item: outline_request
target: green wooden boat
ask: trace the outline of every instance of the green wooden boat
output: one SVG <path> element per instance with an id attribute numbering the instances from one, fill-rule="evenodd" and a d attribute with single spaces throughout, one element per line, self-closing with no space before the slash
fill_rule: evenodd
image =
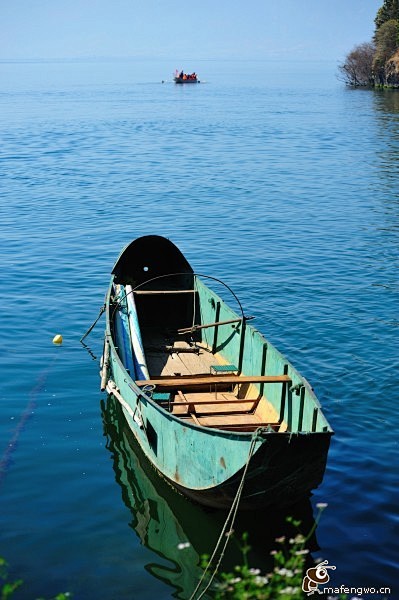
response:
<path id="1" fill-rule="evenodd" d="M 215 278 L 196 274 L 180 251 L 168 240 L 159 236 L 144 236 L 133 241 L 122 252 L 114 266 L 106 301 L 106 329 L 101 371 L 101 388 L 114 396 L 121 404 L 126 421 L 148 459 L 161 475 L 185 495 L 205 505 L 228 508 L 239 493 L 240 507 L 248 509 L 274 504 L 284 505 L 293 503 L 306 496 L 322 482 L 332 431 L 309 384 L 275 348 L 251 325 L 234 293 L 226 286 L 239 306 L 238 314 L 207 285 Z"/>

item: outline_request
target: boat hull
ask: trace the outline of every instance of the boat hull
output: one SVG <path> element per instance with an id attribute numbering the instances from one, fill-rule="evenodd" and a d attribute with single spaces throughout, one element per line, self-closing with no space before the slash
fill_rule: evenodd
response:
<path id="1" fill-rule="evenodd" d="M 133 382 L 128 383 L 128 376 L 115 350 L 111 347 L 111 376 L 126 404 L 121 406 L 128 425 L 150 463 L 170 484 L 190 499 L 203 505 L 218 508 L 229 508 L 237 492 L 247 462 L 249 462 L 239 508 L 246 510 L 272 505 L 281 506 L 293 504 L 309 495 L 311 491 L 319 486 L 323 479 L 332 432 L 290 433 L 260 432 L 255 443 L 255 451 L 250 459 L 250 452 L 254 434 L 226 432 L 183 423 L 177 418 L 166 412 L 150 399 L 140 395 L 133 390 Z"/>
<path id="2" fill-rule="evenodd" d="M 179 77 L 175 77 L 173 81 L 177 84 L 194 84 L 199 83 L 201 82 L 197 79 L 184 79 Z"/>
<path id="3" fill-rule="evenodd" d="M 284 434 L 280 436 L 275 435 L 266 440 L 249 463 L 244 486 L 240 501 L 240 508 L 244 510 L 250 510 L 272 506 L 289 506 L 309 496 L 311 492 L 321 484 L 324 475 L 330 441 L 330 437 L 323 434 L 314 434 L 310 440 L 308 436 L 299 434 L 290 438 L 290 434 Z M 219 485 L 209 490 L 190 490 L 179 486 L 174 482 L 170 482 L 185 495 L 198 503 L 215 508 L 230 508 L 243 476 L 244 469 L 241 469 L 236 475 Z"/>

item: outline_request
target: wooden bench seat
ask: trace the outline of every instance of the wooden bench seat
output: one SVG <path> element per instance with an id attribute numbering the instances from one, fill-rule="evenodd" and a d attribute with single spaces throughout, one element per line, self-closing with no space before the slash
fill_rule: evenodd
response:
<path id="1" fill-rule="evenodd" d="M 264 421 L 257 414 L 235 415 L 232 414 L 228 415 L 216 415 L 202 416 L 198 415 L 198 421 L 201 426 L 210 427 L 226 430 L 237 431 L 253 431 L 258 427 L 270 427 L 273 431 L 277 431 L 280 429 L 281 423 L 277 421 Z"/>
<path id="2" fill-rule="evenodd" d="M 225 400 L 227 399 L 221 400 L 217 399 L 205 400 L 189 400 L 181 402 L 171 401 L 170 404 L 172 406 L 181 406 L 189 404 L 194 406 L 197 405 L 212 405 L 235 404 L 240 404 L 257 403 L 260 399 L 241 399 L 237 398 L 234 400 Z M 168 404 L 168 400 L 164 400 L 156 402 L 162 405 L 163 403 Z"/>
<path id="3" fill-rule="evenodd" d="M 188 387 L 212 386 L 241 384 L 248 383 L 291 383 L 291 378 L 287 375 L 279 375 L 249 376 L 233 375 L 229 374 L 223 375 L 219 375 L 193 376 L 168 376 L 156 377 L 146 380 L 138 380 L 134 383 L 140 387 L 148 385 L 154 385 L 158 388 L 165 388 L 180 389 Z"/>
<path id="4" fill-rule="evenodd" d="M 249 432 L 254 431 L 259 427 L 269 428 L 275 432 L 279 431 L 281 423 L 277 422 L 272 423 L 268 422 L 269 423 L 247 423 L 237 424 L 229 423 L 225 424 L 217 425 L 217 428 L 221 430 L 225 430 L 241 432 Z M 203 424 L 200 422 L 201 426 Z M 209 426 L 209 424 L 206 425 Z"/>
<path id="5" fill-rule="evenodd" d="M 200 426 L 233 431 L 248 432 L 253 431 L 258 427 L 268 427 L 275 432 L 280 431 L 282 426 L 281 422 L 277 421 L 277 414 L 264 414 L 261 416 L 254 411 L 262 398 L 250 399 L 239 399 L 230 394 L 226 394 L 223 399 L 216 400 L 211 397 L 207 398 L 201 395 L 199 399 L 195 399 L 196 393 L 188 393 L 187 396 L 179 389 L 175 400 L 169 403 L 166 401 L 160 401 L 160 405 L 168 406 L 170 410 L 184 420 L 188 419 Z"/>
<path id="6" fill-rule="evenodd" d="M 186 412 L 197 415 L 223 415 L 250 414 L 255 410 L 260 400 L 259 398 L 255 399 L 242 399 L 204 400 L 195 400 L 185 397 L 183 399 L 180 395 L 180 400 L 168 403 L 167 401 L 157 402 L 164 408 L 175 414 L 181 414 Z"/>

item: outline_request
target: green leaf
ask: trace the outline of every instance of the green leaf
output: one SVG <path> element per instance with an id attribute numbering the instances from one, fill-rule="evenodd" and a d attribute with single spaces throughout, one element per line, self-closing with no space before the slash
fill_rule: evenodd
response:
<path id="1" fill-rule="evenodd" d="M 10 583 L 12 582 L 5 583 L 2 590 L 1 600 L 6 600 L 11 597 L 16 590 L 17 589 L 22 585 L 23 581 L 24 580 L 17 580 L 17 581 Z"/>

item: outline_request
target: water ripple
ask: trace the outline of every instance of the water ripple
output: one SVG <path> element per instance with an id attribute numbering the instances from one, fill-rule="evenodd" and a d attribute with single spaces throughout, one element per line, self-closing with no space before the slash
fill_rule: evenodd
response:
<path id="1" fill-rule="evenodd" d="M 3 187 L 0 217 L 3 225 L 1 306 L 3 315 L 0 353 L 3 367 L 1 451 L 16 432 L 15 425 L 35 392 L 34 414 L 20 427 L 3 483 L 4 501 L 0 521 L 10 561 L 30 583 L 37 596 L 77 587 L 85 597 L 108 598 L 114 579 L 126 580 L 133 564 L 139 587 L 154 597 L 168 596 L 164 586 L 142 569 L 153 554 L 134 540 L 125 524 L 130 520 L 114 488 L 101 431 L 97 370 L 77 342 L 99 313 L 112 265 L 123 245 L 140 234 L 166 234 L 182 249 L 196 270 L 224 279 L 238 293 L 247 313 L 256 315 L 256 326 L 285 353 L 313 385 L 336 432 L 325 479 L 315 496 L 331 504 L 318 534 L 323 553 L 338 568 L 341 581 L 364 586 L 372 569 L 381 585 L 392 585 L 396 539 L 392 529 L 398 518 L 396 482 L 398 411 L 393 407 L 399 385 L 397 340 L 399 209 L 397 188 L 399 111 L 391 94 L 344 90 L 324 78 L 321 70 L 306 87 L 297 79 L 266 76 L 250 87 L 243 72 L 188 91 L 146 81 L 143 69 L 141 83 L 132 83 L 125 67 L 93 73 L 89 83 L 87 65 L 63 65 L 65 80 L 55 68 L 14 64 L 13 87 L 4 83 L 0 99 L 0 171 Z M 103 567 L 101 582 L 83 576 L 89 557 Z M 54 576 L 54 587 L 44 591 L 38 588 L 44 563 Z M 101 354 L 101 327 L 92 334 L 93 353 Z M 56 349 L 50 342 L 57 332 L 64 334 L 64 347 Z M 105 573 L 108 558 L 115 569 L 112 579 Z M 70 542 L 54 532 L 72 530 Z"/>

